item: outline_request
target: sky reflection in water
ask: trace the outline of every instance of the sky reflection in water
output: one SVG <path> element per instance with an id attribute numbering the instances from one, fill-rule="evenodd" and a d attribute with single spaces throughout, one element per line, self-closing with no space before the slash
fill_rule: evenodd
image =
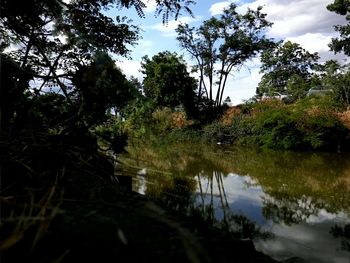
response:
<path id="1" fill-rule="evenodd" d="M 129 149 L 129 154 L 120 158 L 126 167 L 139 167 L 139 170 L 146 168 L 146 174 L 141 176 L 135 174 L 134 187 L 137 191 L 153 197 L 165 196 L 172 197 L 181 196 L 179 206 L 194 206 L 198 209 L 215 218 L 217 222 L 225 222 L 228 226 L 236 219 L 235 215 L 242 215 L 254 223 L 262 231 L 273 235 L 269 238 L 254 237 L 256 249 L 278 260 L 283 260 L 294 257 L 302 258 L 305 262 L 350 263 L 350 251 L 343 245 L 350 240 L 340 237 L 335 238 L 331 230 L 336 225 L 343 227 L 350 222 L 350 160 L 349 155 L 304 153 L 288 153 L 264 152 L 257 150 L 238 149 L 212 152 L 208 149 L 196 151 L 195 147 L 174 148 L 169 147 L 165 149 L 149 149 L 140 151 L 136 149 Z"/>
<path id="2" fill-rule="evenodd" d="M 339 239 L 335 239 L 330 232 L 335 223 L 340 224 L 350 223 L 349 218 L 343 213 L 328 213 L 325 209 L 321 209 L 318 214 L 312 215 L 304 222 L 298 224 L 288 225 L 281 223 L 273 223 L 272 220 L 266 219 L 263 214 L 263 203 L 262 198 L 271 198 L 257 185 L 250 186 L 250 183 L 255 181 L 248 176 L 241 176 L 234 174 L 230 174 L 223 179 L 224 189 L 225 189 L 230 211 L 236 214 L 242 214 L 250 219 L 267 231 L 273 234 L 274 238 L 264 239 L 255 239 L 255 243 L 256 249 L 273 257 L 278 260 L 283 260 L 293 257 L 298 257 L 303 259 L 307 262 L 350 263 L 350 254 L 341 250 L 341 245 Z M 223 220 L 223 211 L 219 196 L 221 195 L 216 182 L 213 186 L 215 215 L 219 220 Z M 205 203 L 209 206 L 210 200 L 210 193 L 206 193 Z M 202 188 L 205 188 L 209 181 L 202 183 Z M 201 203 L 201 199 L 197 197 L 196 201 Z M 196 193 L 200 194 L 197 189 Z"/>

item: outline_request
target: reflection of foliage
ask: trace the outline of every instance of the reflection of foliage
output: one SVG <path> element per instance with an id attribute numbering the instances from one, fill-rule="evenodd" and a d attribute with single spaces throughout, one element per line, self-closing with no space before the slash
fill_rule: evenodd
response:
<path id="1" fill-rule="evenodd" d="M 336 225 L 331 229 L 331 235 L 332 233 L 334 237 L 338 238 L 338 237 L 342 238 L 341 245 L 342 243 L 342 249 L 350 251 L 350 224 L 347 224 L 343 227 Z"/>
<path id="2" fill-rule="evenodd" d="M 226 216 L 221 220 L 215 218 L 214 212 L 215 210 L 212 204 L 202 206 L 204 205 L 195 206 L 197 205 L 192 206 L 189 213 L 193 219 L 198 221 L 203 222 L 209 223 L 217 227 L 230 233 L 237 238 L 242 239 L 249 239 L 260 238 L 264 239 L 273 238 L 273 234 L 262 230 L 257 224 L 249 219 L 245 216 L 241 214 L 236 214 L 230 211 L 226 208 L 221 208 L 226 210 Z"/>
<path id="3" fill-rule="evenodd" d="M 161 193 L 159 193 L 158 199 L 167 206 L 177 210 L 186 212 L 188 208 L 193 201 L 192 197 L 192 193 L 195 189 L 196 185 L 196 181 L 192 178 L 181 176 L 175 176 L 172 180 L 170 184 L 167 184 L 162 187 Z"/>
<path id="4" fill-rule="evenodd" d="M 193 205 L 192 210 L 192 214 L 201 215 L 202 220 L 212 223 L 214 225 L 231 233 L 237 237 L 245 239 L 247 238 L 251 239 L 259 237 L 262 238 L 267 238 L 271 237 L 271 233 L 264 232 L 252 221 L 243 215 L 234 213 L 230 208 L 227 197 L 223 180 L 223 174 L 215 171 L 210 174 L 204 174 L 202 173 L 197 175 L 199 182 L 199 188 L 200 192 L 198 194 L 202 202 Z M 216 210 L 219 210 L 224 214 L 222 219 L 217 218 L 216 214 Z M 220 199 L 219 204 L 214 205 L 214 197 Z M 213 192 L 214 182 L 217 188 L 217 191 Z M 209 203 L 205 202 L 209 199 Z"/>
<path id="5" fill-rule="evenodd" d="M 247 238 L 251 239 L 256 238 L 268 239 L 273 237 L 273 234 L 265 231 L 262 231 L 260 227 L 243 215 L 230 215 L 228 221 L 229 219 L 230 225 L 230 231 L 239 235 L 239 238 L 243 238 L 243 239 Z"/>
<path id="6" fill-rule="evenodd" d="M 323 202 L 318 202 L 306 196 L 302 196 L 301 198 L 291 198 L 288 194 L 284 193 L 276 193 L 273 198 L 263 198 L 263 205 L 264 203 L 263 213 L 265 218 L 273 220 L 275 222 L 283 222 L 288 225 L 299 223 L 304 221 L 312 215 L 317 215 L 321 209 L 325 206 Z M 278 198 L 275 197 L 278 196 Z"/>
<path id="7" fill-rule="evenodd" d="M 131 165 L 136 155 L 139 162 L 138 166 L 149 167 L 156 170 L 170 171 L 174 174 L 179 172 L 190 177 L 197 176 L 201 180 L 212 180 L 215 171 L 220 176 L 231 172 L 243 175 L 248 174 L 263 190 L 269 197 L 263 200 L 265 206 L 263 210 L 266 217 L 289 224 L 299 222 L 308 218 L 312 215 L 317 215 L 322 208 L 331 213 L 342 211 L 349 214 L 350 202 L 350 187 L 349 182 L 350 160 L 348 154 L 287 152 L 278 152 L 258 149 L 240 148 L 226 149 L 226 151 L 208 146 L 197 144 L 173 144 L 167 143 L 165 148 L 163 144 L 145 145 L 136 147 L 129 147 L 129 158 L 122 160 Z M 202 206 L 202 213 L 213 213 L 212 208 Z M 210 215 L 205 216 L 210 221 Z"/>

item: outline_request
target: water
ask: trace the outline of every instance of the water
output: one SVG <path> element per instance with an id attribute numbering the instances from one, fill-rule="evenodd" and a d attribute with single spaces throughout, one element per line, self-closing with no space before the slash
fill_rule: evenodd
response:
<path id="1" fill-rule="evenodd" d="M 253 238 L 256 249 L 278 260 L 294 258 L 302 259 L 306 262 L 349 263 L 350 259 L 350 155 L 335 153 L 305 153 L 265 151 L 256 149 L 211 147 L 200 145 L 177 145 L 153 146 L 138 145 L 128 148 L 128 153 L 120 158 L 124 172 L 133 175 L 133 189 L 138 192 L 160 200 L 177 210 L 190 214 L 200 214 L 203 219 L 231 232 L 241 238 Z"/>

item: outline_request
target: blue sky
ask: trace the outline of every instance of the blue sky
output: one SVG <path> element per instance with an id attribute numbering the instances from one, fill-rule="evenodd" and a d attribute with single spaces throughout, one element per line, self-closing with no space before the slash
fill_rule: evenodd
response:
<path id="1" fill-rule="evenodd" d="M 321 58 L 321 62 L 330 59 L 336 59 L 343 61 L 347 58 L 340 54 L 336 56 L 329 51 L 328 44 L 332 38 L 337 35 L 333 29 L 333 25 L 346 23 L 343 17 L 328 11 L 326 7 L 333 0 L 228 0 L 224 1 L 198 0 L 196 5 L 191 6 L 195 17 L 191 18 L 188 14 L 184 14 L 176 21 L 170 19 L 168 25 L 162 25 L 161 17 L 155 18 L 154 16 L 155 4 L 154 0 L 148 0 L 148 7 L 145 11 L 146 15 L 145 19 L 139 18 L 134 9 L 126 10 L 112 10 L 108 12 L 112 17 L 118 15 L 124 15 L 134 20 L 133 23 L 140 26 L 143 31 L 141 34 L 142 38 L 137 46 L 131 48 L 131 54 L 132 60 L 119 59 L 117 63 L 127 76 L 135 76 L 142 80 L 142 75 L 139 71 L 141 58 L 146 55 L 151 57 L 159 52 L 168 50 L 174 52 L 185 55 L 186 62 L 191 66 L 192 63 L 185 51 L 181 50 L 176 39 L 176 34 L 174 30 L 179 22 L 184 22 L 190 24 L 190 26 L 198 26 L 205 20 L 214 15 L 220 14 L 223 8 L 234 1 L 238 6 L 238 11 L 243 12 L 248 8 L 256 9 L 259 6 L 263 6 L 263 11 L 268 14 L 267 19 L 274 23 L 273 27 L 267 32 L 268 36 L 273 38 L 287 40 L 298 43 L 311 52 L 319 52 Z M 233 75 L 227 84 L 224 97 L 229 96 L 235 105 L 254 96 L 256 87 L 260 80 L 261 76 L 259 72 L 260 60 L 257 58 L 249 62 L 240 70 L 235 71 Z"/>

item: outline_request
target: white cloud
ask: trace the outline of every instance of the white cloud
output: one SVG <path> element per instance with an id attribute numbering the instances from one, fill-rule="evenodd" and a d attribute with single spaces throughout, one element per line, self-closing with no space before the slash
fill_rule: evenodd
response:
<path id="1" fill-rule="evenodd" d="M 320 33 L 308 33 L 303 35 L 295 37 L 288 37 L 284 40 L 286 41 L 290 41 L 296 43 L 300 45 L 305 49 L 312 53 L 316 52 L 319 54 L 320 58 L 320 62 L 324 62 L 331 59 L 339 60 L 340 61 L 344 59 L 346 57 L 342 54 L 339 54 L 335 55 L 334 53 L 329 51 L 329 46 L 328 46 L 331 41 L 332 37 L 330 36 L 324 35 Z"/>
<path id="2" fill-rule="evenodd" d="M 239 2 L 236 0 L 233 0 L 229 1 L 225 1 L 216 3 L 212 5 L 211 6 L 209 10 L 209 11 L 212 16 L 217 15 L 222 13 L 224 9 L 228 7 L 231 3 L 235 2 Z"/>
<path id="3" fill-rule="evenodd" d="M 141 68 L 141 64 L 140 61 L 134 60 L 124 60 L 120 61 L 117 61 L 116 64 L 129 79 L 132 75 L 140 80 L 144 79 L 143 78 L 143 76 L 141 72 L 140 73 Z"/>
<path id="4" fill-rule="evenodd" d="M 236 73 L 234 77 L 228 79 L 228 81 L 224 93 L 224 98 L 230 95 L 231 100 L 234 105 L 240 104 L 246 100 L 247 100 L 255 95 L 256 89 L 261 78 L 261 74 L 259 72 L 259 68 L 254 68 L 249 71 L 243 70 L 240 72 Z"/>
<path id="5" fill-rule="evenodd" d="M 178 26 L 179 24 L 184 23 L 190 24 L 191 23 L 196 22 L 202 19 L 202 18 L 198 16 L 199 17 L 194 18 L 189 16 L 185 16 L 175 20 L 170 21 L 166 24 L 160 23 L 150 26 L 149 26 L 146 28 L 157 30 L 163 33 L 163 36 L 175 36 L 176 34 L 175 30 Z"/>
<path id="6" fill-rule="evenodd" d="M 238 11 L 242 13 L 246 11 L 248 8 L 255 9 L 259 6 L 263 6 L 263 12 L 267 14 L 267 19 L 274 23 L 270 30 L 267 33 L 268 36 L 273 38 L 287 40 L 298 43 L 304 48 L 311 52 L 318 52 L 321 58 L 320 63 L 330 59 L 344 60 L 345 56 L 341 54 L 334 55 L 334 53 L 330 51 L 328 44 L 330 43 L 331 39 L 337 36 L 337 34 L 334 29 L 334 25 L 345 24 L 346 22 L 345 18 L 327 10 L 326 6 L 334 1 L 332 0 L 256 0 L 256 1 L 238 6 Z"/>
<path id="7" fill-rule="evenodd" d="M 332 12 L 330 12 L 326 9 L 327 5 L 333 2 L 332 0 L 257 0 L 253 2 L 241 5 L 238 9 L 240 12 L 244 12 L 248 8 L 255 9 L 259 6 L 263 6 L 263 12 L 267 13 L 267 19 L 275 23 L 269 32 L 269 36 L 278 38 L 293 37 L 309 33 L 335 34 L 334 33 L 333 25 L 346 23 L 344 17 L 338 15 Z"/>
<path id="8" fill-rule="evenodd" d="M 154 0 L 149 0 L 146 2 L 146 6 L 147 6 L 144 11 L 147 13 L 151 13 L 155 11 L 157 6 L 157 2 Z"/>

